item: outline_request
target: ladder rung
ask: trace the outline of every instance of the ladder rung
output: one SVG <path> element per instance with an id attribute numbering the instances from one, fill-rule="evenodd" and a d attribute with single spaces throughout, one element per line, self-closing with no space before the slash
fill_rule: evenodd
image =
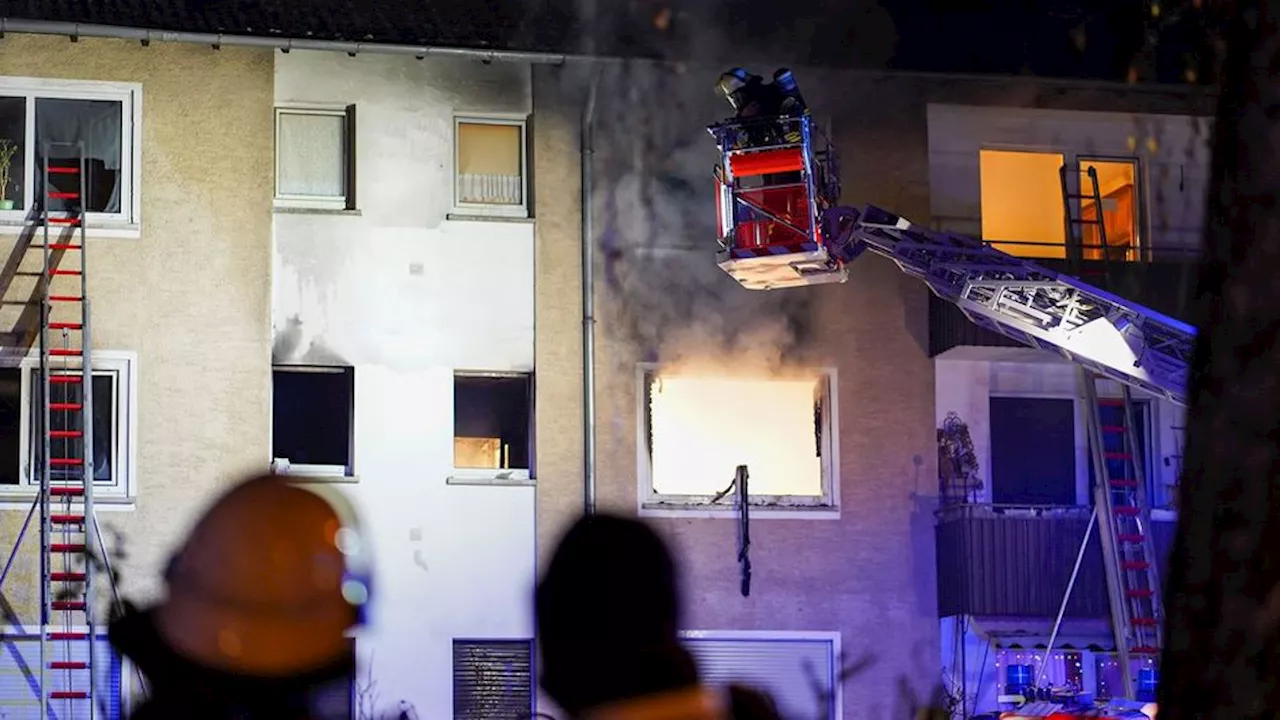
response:
<path id="1" fill-rule="evenodd" d="M 78 276 L 82 274 L 82 270 L 64 269 L 55 269 L 50 271 L 50 274 L 54 276 Z"/>
<path id="2" fill-rule="evenodd" d="M 82 458 L 50 458 L 49 463 L 56 467 L 66 467 L 79 466 L 83 465 L 84 461 Z"/>
<path id="3" fill-rule="evenodd" d="M 50 699 L 88 699 L 89 695 L 87 691 L 54 691 L 50 693 Z"/>
<path id="4" fill-rule="evenodd" d="M 83 436 L 83 431 L 77 430 L 52 430 L 49 434 L 51 438 L 60 439 L 65 439 L 78 438 Z"/>
<path id="5" fill-rule="evenodd" d="M 50 517 L 50 521 L 55 524 L 83 524 L 85 521 L 85 515 L 69 514 L 52 514 Z"/>
<path id="6" fill-rule="evenodd" d="M 83 323 L 75 322 L 50 322 L 47 326 L 51 329 L 68 329 L 79 330 L 83 328 Z"/>
<path id="7" fill-rule="evenodd" d="M 52 302 L 81 302 L 82 298 L 79 296 L 49 295 L 48 300 Z"/>
<path id="8" fill-rule="evenodd" d="M 1154 618 L 1140 617 L 1130 619 L 1132 625 L 1143 627 L 1153 627 L 1158 625 L 1158 621 Z"/>
<path id="9" fill-rule="evenodd" d="M 1123 570 L 1132 571 L 1141 571 L 1149 569 L 1150 565 L 1147 561 L 1123 561 L 1121 564 Z"/>
<path id="10" fill-rule="evenodd" d="M 50 551 L 56 553 L 83 553 L 85 550 L 85 544 L 81 543 L 52 543 L 50 546 Z"/>
<path id="11" fill-rule="evenodd" d="M 1128 460 L 1132 459 L 1132 454 L 1125 452 L 1107 452 L 1103 454 L 1107 460 Z"/>
<path id="12" fill-rule="evenodd" d="M 85 640 L 89 638 L 89 634 L 86 632 L 51 631 L 46 635 L 47 639 L 57 641 L 80 640 Z"/>
<path id="13" fill-rule="evenodd" d="M 49 409 L 56 411 L 74 411 L 81 410 L 84 406 L 80 403 L 49 403 Z"/>
<path id="14" fill-rule="evenodd" d="M 1137 646 L 1130 649 L 1130 655 L 1157 655 L 1161 653 L 1158 648 L 1151 646 Z"/>
<path id="15" fill-rule="evenodd" d="M 47 172 L 51 174 L 75 174 L 79 173 L 79 166 L 59 166 L 49 165 L 47 168 Z"/>
<path id="16" fill-rule="evenodd" d="M 62 670 L 71 670 L 88 669 L 88 663 L 83 661 L 52 661 L 49 665 L 49 669 Z"/>
<path id="17" fill-rule="evenodd" d="M 48 351 L 48 354 L 52 356 L 65 357 L 71 357 L 83 355 L 83 350 L 78 348 L 53 348 Z"/>
<path id="18" fill-rule="evenodd" d="M 51 608 L 56 611 L 80 611 L 86 609 L 86 603 L 83 601 L 61 600 L 51 602 Z"/>
<path id="19" fill-rule="evenodd" d="M 81 245 L 68 243 L 55 243 L 48 246 L 50 250 L 59 250 L 63 251 L 70 250 L 77 250 L 82 249 Z M 32 245 L 31 248 L 43 248 L 43 245 Z"/>
<path id="20" fill-rule="evenodd" d="M 1116 536 L 1119 542 L 1132 543 L 1140 543 L 1144 541 L 1144 536 L 1140 534 L 1120 534 Z"/>
<path id="21" fill-rule="evenodd" d="M 52 199 L 79 199 L 79 192 L 75 191 L 50 191 L 47 196 Z"/>
<path id="22" fill-rule="evenodd" d="M 1103 425 L 1101 428 L 1103 432 L 1108 433 L 1114 433 L 1116 434 L 1123 433 L 1127 430 L 1124 426 L 1108 425 Z"/>
<path id="23" fill-rule="evenodd" d="M 56 218 L 51 217 L 46 219 L 48 223 L 58 225 L 71 226 L 78 225 L 80 221 L 80 217 Z"/>
<path id="24" fill-rule="evenodd" d="M 1149 598 L 1153 597 L 1153 591 L 1149 589 L 1132 589 L 1125 592 L 1129 598 Z"/>
<path id="25" fill-rule="evenodd" d="M 1133 479 L 1109 479 L 1109 484 L 1114 487 L 1135 488 L 1137 487 L 1137 481 Z"/>
<path id="26" fill-rule="evenodd" d="M 75 486 L 50 486 L 50 496 L 60 496 L 64 497 L 71 496 L 79 496 L 84 494 L 84 488 Z"/>
<path id="27" fill-rule="evenodd" d="M 1113 506 L 1113 512 L 1117 515 L 1132 517 L 1140 515 L 1140 508 L 1133 506 Z"/>

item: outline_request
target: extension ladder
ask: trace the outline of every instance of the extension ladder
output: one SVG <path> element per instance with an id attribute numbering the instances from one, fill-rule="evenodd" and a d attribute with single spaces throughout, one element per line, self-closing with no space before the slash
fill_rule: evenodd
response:
<path id="1" fill-rule="evenodd" d="M 1092 275 L 1102 275 L 1102 287 L 1108 287 L 1110 278 L 1109 246 L 1107 241 L 1102 197 L 1096 168 L 1063 164 L 1060 168 L 1060 183 L 1063 201 L 1067 260 L 1075 275 L 1082 278 Z M 1087 256 L 1087 251 L 1096 250 L 1102 263 L 1102 271 L 1087 270 L 1083 262 Z M 1085 213 L 1084 202 L 1092 202 L 1092 213 Z M 1087 237 L 1090 228 L 1096 233 L 1094 238 Z"/>
<path id="2" fill-rule="evenodd" d="M 95 718 L 93 683 L 93 565 L 87 548 L 96 534 L 93 504 L 94 457 L 92 371 L 90 359 L 89 306 L 86 296 L 85 257 L 86 175 L 84 143 L 48 143 L 43 146 L 41 223 L 43 263 L 39 342 L 39 414 L 33 426 L 40 479 L 41 610 L 40 661 L 41 719 L 75 720 Z M 79 258 L 68 268 L 62 267 L 63 254 Z"/>
<path id="3" fill-rule="evenodd" d="M 1162 646 L 1162 608 L 1146 488 L 1144 465 L 1134 421 L 1134 405 L 1129 387 L 1121 385 L 1121 397 L 1100 397 L 1098 391 L 1099 376 L 1081 368 L 1079 372 L 1087 416 L 1090 449 L 1095 479 L 1095 507 L 1102 521 L 1100 531 L 1112 622 L 1126 696 L 1136 698 L 1131 659 L 1139 658 L 1154 665 Z"/>

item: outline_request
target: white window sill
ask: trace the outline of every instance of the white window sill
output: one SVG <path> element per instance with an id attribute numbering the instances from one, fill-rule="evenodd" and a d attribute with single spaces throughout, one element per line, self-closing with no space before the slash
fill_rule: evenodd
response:
<path id="1" fill-rule="evenodd" d="M 118 512 L 131 512 L 136 510 L 136 498 L 116 495 L 103 495 L 99 492 L 94 494 L 93 503 L 95 511 Z M 36 498 L 36 491 L 20 491 L 12 490 L 0 492 L 0 511 L 29 511 L 32 507 Z"/>
<path id="2" fill-rule="evenodd" d="M 639 517 L 658 518 L 704 519 L 732 519 L 737 517 L 737 507 L 729 502 L 723 502 L 712 505 L 705 503 L 682 504 L 674 502 L 649 501 L 642 504 L 638 510 Z M 841 516 L 839 508 L 826 505 L 749 505 L 748 510 L 750 519 L 773 520 L 839 520 Z"/>
<path id="3" fill-rule="evenodd" d="M 320 215 L 333 216 L 346 216 L 357 217 L 362 215 L 362 211 L 358 209 L 349 209 L 344 206 L 310 206 L 286 204 L 279 201 L 273 206 L 273 213 L 280 214 Z"/>
<path id="4" fill-rule="evenodd" d="M 91 216 L 87 222 L 85 231 L 88 238 L 140 239 L 141 235 L 141 227 L 139 223 L 101 221 L 95 222 Z M 25 221 L 0 220 L 0 236 L 18 236 L 31 224 Z M 62 231 L 62 227 L 50 228 L 51 236 L 58 232 Z M 37 238 L 41 233 L 37 231 Z"/>
<path id="5" fill-rule="evenodd" d="M 446 485 L 465 486 L 498 486 L 531 487 L 536 485 L 536 480 L 531 478 L 528 470 L 454 469 L 451 475 L 446 478 Z"/>
<path id="6" fill-rule="evenodd" d="M 488 214 L 472 210 L 474 211 L 457 211 L 446 214 L 446 220 L 452 222 L 469 222 L 478 223 L 482 222 L 528 224 L 534 223 L 534 219 L 529 217 L 525 214 L 519 215 L 508 215 Z"/>

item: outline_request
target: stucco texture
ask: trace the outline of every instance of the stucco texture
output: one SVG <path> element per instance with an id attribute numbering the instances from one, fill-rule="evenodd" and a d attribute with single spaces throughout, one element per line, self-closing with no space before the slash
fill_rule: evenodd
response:
<path id="1" fill-rule="evenodd" d="M 117 560 L 124 594 L 142 599 L 157 592 L 162 564 L 211 496 L 246 473 L 266 468 L 270 430 L 270 298 L 272 145 L 272 59 L 269 51 L 163 44 L 146 47 L 123 41 L 9 36 L 0 55 L 1 75 L 142 83 L 141 239 L 89 237 L 88 264 L 94 348 L 136 351 L 138 410 L 134 508 L 101 510 L 98 517 L 110 544 L 113 529 L 121 533 L 126 556 Z M 2 589 L 24 623 L 38 623 L 38 535 L 28 531 L 20 557 Z M 12 546 L 26 510 L 0 514 L 0 547 Z M 13 240 L 6 236 L 3 252 L 6 256 Z"/>

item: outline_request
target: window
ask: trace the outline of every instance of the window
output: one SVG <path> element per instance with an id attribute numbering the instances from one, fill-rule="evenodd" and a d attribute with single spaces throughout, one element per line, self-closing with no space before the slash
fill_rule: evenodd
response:
<path id="1" fill-rule="evenodd" d="M 533 655 L 533 640 L 458 640 L 453 640 L 453 717 L 457 720 L 489 720 L 495 718 L 522 718 L 531 716 L 534 702 Z"/>
<path id="2" fill-rule="evenodd" d="M 753 378 L 660 371 L 652 367 L 640 367 L 642 408 L 640 455 L 641 504 L 648 509 L 708 509 L 713 498 L 731 485 L 737 465 L 748 465 L 750 502 L 753 506 L 829 508 L 837 507 L 833 493 L 835 420 L 833 409 L 834 372 L 799 373 L 791 376 Z M 731 509 L 734 503 L 727 499 L 716 506 Z"/>
<path id="3" fill-rule="evenodd" d="M 1083 256 L 1087 260 L 1102 260 L 1104 234 L 1108 260 L 1121 262 L 1138 260 L 1140 251 L 1139 242 L 1138 199 L 1136 190 L 1138 171 L 1137 161 L 1133 159 L 1107 160 L 1081 160 L 1080 165 L 1080 203 L 1076 217 L 1089 222 L 1081 224 Z M 1102 206 L 1102 232 L 1099 232 L 1097 204 L 1093 197 L 1094 186 L 1088 172 L 1091 168 L 1096 172 L 1098 193 Z"/>
<path id="4" fill-rule="evenodd" d="M 454 469 L 492 474 L 496 472 L 528 477 L 532 468 L 532 423 L 533 379 L 531 375 L 476 374 L 458 373 L 454 378 Z"/>
<path id="5" fill-rule="evenodd" d="M 40 718 L 39 680 L 41 660 L 40 633 L 34 628 L 30 630 L 7 631 L 0 647 L 0 707 L 8 711 L 0 717 L 17 718 Z M 128 716 L 128 712 L 122 659 L 111 645 L 105 633 L 95 633 L 91 659 L 86 642 L 59 643 L 56 659 L 74 662 L 89 662 L 95 676 L 95 703 L 101 703 L 101 716 L 116 718 Z M 46 676 L 50 691 L 82 690 L 87 683 L 82 671 L 74 672 L 49 672 Z M 50 704 L 54 712 L 67 710 L 66 704 L 56 701 Z"/>
<path id="6" fill-rule="evenodd" d="M 1065 158 L 1061 153 L 984 150 L 979 150 L 982 238 L 998 249 L 1021 257 L 1066 258 L 1065 226 L 1061 174 Z"/>
<path id="7" fill-rule="evenodd" d="M 0 171 L 0 220 L 19 222 L 31 209 L 39 209 L 46 195 L 42 182 L 45 149 L 49 149 L 51 163 L 76 157 L 73 143 L 83 143 L 86 193 L 83 201 L 87 211 L 98 215 L 98 222 L 137 224 L 139 207 L 137 192 L 138 148 L 140 140 L 140 84 L 13 78 L 0 78 L 0 160 L 9 157 L 8 172 Z M 78 191 L 79 178 L 74 175 L 56 175 L 50 190 Z M 49 208 L 51 212 L 67 211 L 81 201 L 74 199 L 54 199 Z"/>
<path id="8" fill-rule="evenodd" d="M 526 194 L 525 123 L 521 121 L 459 118 L 455 123 L 456 148 L 455 153 L 456 179 L 455 204 L 461 211 L 524 216 L 526 212 Z"/>
<path id="9" fill-rule="evenodd" d="M 682 640 L 697 664 L 700 676 L 710 685 L 740 684 L 765 692 L 772 697 L 782 717 L 840 717 L 840 685 L 836 679 L 840 660 L 836 633 L 785 633 L 764 631 L 712 633 L 711 632 L 682 632 Z"/>
<path id="10" fill-rule="evenodd" d="M 327 210 L 355 210 L 356 204 L 355 105 L 341 109 L 276 108 L 276 203 L 281 206 Z"/>
<path id="11" fill-rule="evenodd" d="M 278 471 L 300 474 L 351 477 L 353 472 L 354 369 L 349 367 L 300 366 L 277 366 L 273 368 L 272 454 Z"/>
<path id="12" fill-rule="evenodd" d="M 1046 505 L 1077 506 L 1075 437 L 1076 433 L 1075 400 L 1067 398 L 1012 397 L 990 397 L 991 482 L 992 502 L 997 505 Z"/>
<path id="13" fill-rule="evenodd" d="M 92 393 L 94 480 L 95 500 L 123 499 L 132 495 L 131 475 L 136 419 L 136 400 L 133 393 L 136 364 L 133 353 L 98 351 L 92 355 L 93 374 Z M 39 401 L 40 381 L 38 356 L 22 360 L 20 367 L 0 369 L 0 495 L 31 494 L 40 484 L 40 468 L 33 466 L 42 406 Z M 80 438 L 52 438 L 52 455 L 56 457 L 83 457 Z M 66 402 L 79 399 L 79 385 L 51 383 L 51 402 Z M 57 468 L 50 471 L 54 482 L 77 479 L 81 470 Z M 51 429 L 55 431 L 78 430 L 56 414 L 51 419 Z M 52 375 L 65 374 L 55 369 L 51 369 Z"/>

